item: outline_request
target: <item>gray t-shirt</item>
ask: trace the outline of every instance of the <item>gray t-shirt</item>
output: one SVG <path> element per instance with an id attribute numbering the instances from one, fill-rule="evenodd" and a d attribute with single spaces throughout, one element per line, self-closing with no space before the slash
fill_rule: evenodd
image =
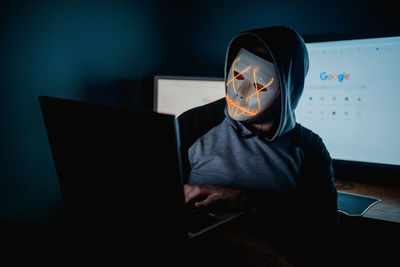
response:
<path id="1" fill-rule="evenodd" d="M 246 136 L 246 128 L 240 124 L 234 123 L 227 117 L 222 123 L 213 128 L 208 132 L 197 140 L 189 149 L 188 154 L 191 170 L 189 177 L 188 182 L 192 184 L 211 184 L 219 186 L 256 191 L 272 192 L 282 196 L 294 190 L 296 186 L 296 182 L 295 178 L 299 176 L 300 168 L 302 164 L 303 158 L 302 150 L 297 146 L 289 136 L 283 136 L 272 142 L 267 141 L 264 137 L 253 135 Z M 242 131 L 238 131 L 237 127 L 243 127 Z"/>

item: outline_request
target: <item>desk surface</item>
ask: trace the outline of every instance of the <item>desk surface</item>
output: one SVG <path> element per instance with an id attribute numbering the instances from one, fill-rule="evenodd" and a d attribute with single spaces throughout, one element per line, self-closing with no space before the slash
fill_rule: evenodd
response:
<path id="1" fill-rule="evenodd" d="M 336 180 L 335 183 L 338 191 L 351 193 L 375 197 L 381 199 L 381 201 L 370 208 L 363 216 L 364 217 L 393 222 L 400 223 L 400 187 L 392 187 L 388 185 L 378 185 L 369 183 L 351 182 L 351 184 L 345 184 L 340 180 Z"/>

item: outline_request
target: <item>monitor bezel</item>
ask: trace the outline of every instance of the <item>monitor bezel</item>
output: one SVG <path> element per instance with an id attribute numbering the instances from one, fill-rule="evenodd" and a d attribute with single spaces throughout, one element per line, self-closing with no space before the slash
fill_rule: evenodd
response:
<path id="1" fill-rule="evenodd" d="M 305 43 L 319 43 L 326 42 L 345 41 L 365 39 L 383 38 L 394 37 L 400 37 L 400 29 L 397 31 L 392 31 L 375 33 L 367 32 L 356 32 L 358 33 L 351 32 L 335 33 L 313 34 L 307 34 L 301 35 Z"/>

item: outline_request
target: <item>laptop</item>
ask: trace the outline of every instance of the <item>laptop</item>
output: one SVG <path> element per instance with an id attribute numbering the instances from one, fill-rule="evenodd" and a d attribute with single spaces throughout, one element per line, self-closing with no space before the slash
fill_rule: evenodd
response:
<path id="1" fill-rule="evenodd" d="M 133 237 L 136 242 L 178 243 L 195 237 L 241 215 L 244 212 L 237 212 L 220 217 L 188 209 L 184 202 L 179 143 L 179 130 L 174 116 L 147 111 L 85 103 L 76 101 L 44 96 L 40 96 L 39 99 L 55 166 L 64 203 L 78 221 L 94 226 L 99 232 L 116 231 L 122 236 Z"/>

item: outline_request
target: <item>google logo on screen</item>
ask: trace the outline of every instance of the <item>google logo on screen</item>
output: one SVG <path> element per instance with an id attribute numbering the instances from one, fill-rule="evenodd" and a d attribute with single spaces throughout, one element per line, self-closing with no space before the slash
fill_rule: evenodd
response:
<path id="1" fill-rule="evenodd" d="M 321 80 L 337 80 L 339 82 L 343 82 L 344 80 L 348 80 L 350 79 L 350 75 L 343 72 L 344 73 L 334 74 L 329 74 L 326 72 L 321 72 L 320 76 Z"/>

